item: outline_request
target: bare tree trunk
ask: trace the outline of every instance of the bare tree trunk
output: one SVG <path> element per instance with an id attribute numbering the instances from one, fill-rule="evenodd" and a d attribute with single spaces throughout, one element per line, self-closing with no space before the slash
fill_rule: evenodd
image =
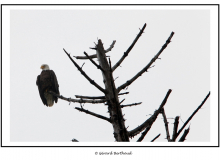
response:
<path id="1" fill-rule="evenodd" d="M 110 114 L 111 123 L 112 123 L 114 131 L 114 136 L 117 142 L 118 141 L 129 141 L 129 138 L 128 133 L 126 127 L 125 129 L 124 119 L 122 115 L 122 112 L 118 98 L 118 93 L 115 86 L 112 74 L 111 63 L 109 59 L 110 65 L 108 62 L 105 55 L 105 51 L 101 40 L 98 40 L 98 45 L 97 43 L 96 49 L 97 57 L 99 61 L 99 65 L 101 66 L 102 70 L 103 80 L 105 87 L 106 92 L 105 95 L 107 101 L 108 109 L 108 110 Z"/>

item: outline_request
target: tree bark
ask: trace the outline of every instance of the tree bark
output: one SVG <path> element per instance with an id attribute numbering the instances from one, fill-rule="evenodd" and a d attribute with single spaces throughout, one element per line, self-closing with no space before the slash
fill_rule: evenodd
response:
<path id="1" fill-rule="evenodd" d="M 124 141 L 129 141 L 129 138 L 127 130 L 125 126 L 124 121 L 125 121 L 122 115 L 122 112 L 118 98 L 118 93 L 115 86 L 112 74 L 111 65 L 110 67 L 106 58 L 105 51 L 101 40 L 99 38 L 96 48 L 97 56 L 99 63 L 99 64 L 103 70 L 102 72 L 104 85 L 105 85 L 105 91 L 106 89 L 105 95 L 107 102 L 108 108 L 110 115 L 111 122 L 113 126 L 114 131 L 113 135 L 114 133 L 115 140 L 119 142 Z"/>

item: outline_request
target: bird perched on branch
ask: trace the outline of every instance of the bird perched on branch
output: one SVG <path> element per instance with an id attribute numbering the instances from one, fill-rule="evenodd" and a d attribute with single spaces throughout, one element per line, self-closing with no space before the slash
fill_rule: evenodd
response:
<path id="1" fill-rule="evenodd" d="M 49 66 L 46 64 L 44 64 L 40 67 L 42 70 L 41 74 L 37 76 L 37 79 L 36 84 L 38 87 L 39 93 L 42 100 L 43 104 L 47 106 L 52 107 L 54 103 L 54 100 L 57 104 L 58 98 L 50 93 L 48 92 L 51 91 L 59 95 L 59 85 L 55 74 L 53 70 L 50 70 Z"/>

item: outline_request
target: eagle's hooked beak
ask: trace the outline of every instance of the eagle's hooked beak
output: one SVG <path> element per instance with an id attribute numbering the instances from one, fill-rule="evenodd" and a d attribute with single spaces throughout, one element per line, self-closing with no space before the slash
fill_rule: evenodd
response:
<path id="1" fill-rule="evenodd" d="M 40 68 L 41 69 L 45 68 L 44 67 L 43 64 Z"/>

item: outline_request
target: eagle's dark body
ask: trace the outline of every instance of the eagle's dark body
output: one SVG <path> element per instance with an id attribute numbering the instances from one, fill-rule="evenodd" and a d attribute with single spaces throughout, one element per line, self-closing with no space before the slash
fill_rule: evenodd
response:
<path id="1" fill-rule="evenodd" d="M 51 91 L 59 95 L 59 85 L 55 74 L 53 70 L 43 70 L 40 75 L 38 75 L 36 83 L 38 87 L 39 93 L 42 100 L 43 104 L 50 107 L 53 106 L 54 102 L 54 100 L 57 104 L 58 98 L 55 96 L 54 96 L 47 91 Z"/>

